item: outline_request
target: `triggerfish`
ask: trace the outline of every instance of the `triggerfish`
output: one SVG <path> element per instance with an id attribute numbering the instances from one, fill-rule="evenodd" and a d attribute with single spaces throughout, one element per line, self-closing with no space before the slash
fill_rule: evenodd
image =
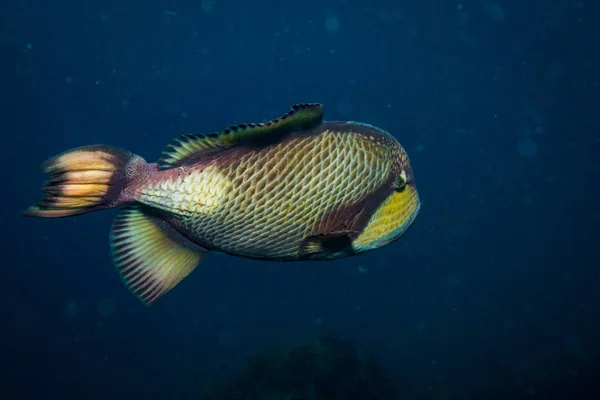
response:
<path id="1" fill-rule="evenodd" d="M 177 138 L 164 150 L 156 163 L 148 163 L 141 157 L 123 149 L 102 145 L 79 147 L 55 156 L 42 165 L 49 177 L 44 187 L 44 199 L 22 212 L 26 215 L 45 218 L 66 217 L 122 206 L 111 227 L 110 244 L 112 259 L 124 283 L 144 304 L 150 305 L 175 286 L 195 268 L 209 252 L 215 251 L 253 259 L 289 261 L 294 260 L 333 260 L 378 248 L 395 240 L 407 230 L 419 212 L 420 202 L 408 156 L 398 141 L 386 131 L 364 123 L 323 120 L 323 107 L 319 104 L 298 104 L 282 117 L 265 123 L 250 123 L 232 126 L 220 132 L 207 134 L 186 134 Z"/>

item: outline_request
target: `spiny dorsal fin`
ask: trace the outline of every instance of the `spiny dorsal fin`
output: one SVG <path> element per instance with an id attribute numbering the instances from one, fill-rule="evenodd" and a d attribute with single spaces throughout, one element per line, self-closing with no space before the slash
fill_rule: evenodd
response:
<path id="1" fill-rule="evenodd" d="M 264 123 L 246 123 L 232 126 L 221 132 L 206 134 L 186 134 L 175 139 L 162 153 L 158 162 L 158 169 L 166 169 L 180 166 L 201 156 L 242 144 L 261 146 L 278 140 L 290 133 L 309 129 L 321 123 L 323 115 L 323 108 L 321 104 L 295 104 L 288 113 L 274 120 Z"/>

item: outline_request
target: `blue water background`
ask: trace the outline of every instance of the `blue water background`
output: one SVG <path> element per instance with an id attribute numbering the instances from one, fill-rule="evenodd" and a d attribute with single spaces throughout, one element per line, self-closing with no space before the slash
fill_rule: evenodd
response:
<path id="1" fill-rule="evenodd" d="M 331 330 L 379 357 L 410 399 L 542 398 L 562 390 L 593 390 L 600 352 L 598 247 L 600 214 L 597 188 L 600 181 L 600 66 L 597 23 L 600 5 L 590 1 L 507 0 L 339 1 L 77 1 L 3 1 L 0 16 L 0 100 L 2 160 L 1 315 L 2 398 L 106 399 L 110 398 L 197 399 L 206 383 L 232 369 L 249 354 L 308 339 Z M 357 120 L 383 127 L 400 140 L 411 158 L 423 204 L 414 226 L 396 243 L 363 256 L 327 263 L 266 263 L 213 254 L 182 283 L 151 308 L 144 308 L 123 286 L 109 258 L 108 232 L 115 210 L 62 220 L 25 219 L 17 213 L 38 199 L 43 178 L 38 165 L 47 158 L 74 146 L 101 143 L 124 147 L 152 161 L 173 138 L 182 133 L 216 131 L 235 123 L 264 121 L 284 114 L 293 103 L 323 102 L 327 119 Z"/>

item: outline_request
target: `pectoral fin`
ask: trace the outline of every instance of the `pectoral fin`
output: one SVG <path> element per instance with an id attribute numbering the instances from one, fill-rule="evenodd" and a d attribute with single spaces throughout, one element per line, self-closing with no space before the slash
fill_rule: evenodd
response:
<path id="1" fill-rule="evenodd" d="M 127 206 L 120 211 L 113 224 L 111 232 L 111 252 L 114 263 L 124 282 L 131 292 L 145 304 L 150 305 L 176 285 L 195 269 L 205 255 L 202 249 L 192 243 L 180 234 L 164 220 L 147 212 L 140 206 Z"/>
<path id="2" fill-rule="evenodd" d="M 337 231 L 332 233 L 314 235 L 305 238 L 301 245 L 300 250 L 301 254 L 310 258 L 315 256 L 319 258 L 322 257 L 333 256 L 336 254 L 352 251 L 352 242 L 351 235 L 356 232 L 350 231 Z"/>

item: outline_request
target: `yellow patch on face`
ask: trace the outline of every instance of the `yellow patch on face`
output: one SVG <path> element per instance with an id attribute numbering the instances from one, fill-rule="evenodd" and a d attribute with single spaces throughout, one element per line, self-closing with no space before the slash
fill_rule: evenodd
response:
<path id="1" fill-rule="evenodd" d="M 363 232 L 353 241 L 353 246 L 356 251 L 364 251 L 374 249 L 382 246 L 401 235 L 410 225 L 418 213 L 420 206 L 420 202 L 417 191 L 413 186 L 408 185 L 401 191 L 395 191 L 389 195 L 373 215 Z"/>

